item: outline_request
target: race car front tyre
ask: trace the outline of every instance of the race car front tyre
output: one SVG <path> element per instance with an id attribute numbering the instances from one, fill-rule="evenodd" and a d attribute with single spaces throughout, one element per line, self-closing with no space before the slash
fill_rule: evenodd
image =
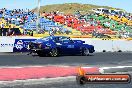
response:
<path id="1" fill-rule="evenodd" d="M 82 55 L 85 56 L 89 56 L 90 54 L 90 52 L 88 48 L 83 48 L 82 51 Z"/>
<path id="2" fill-rule="evenodd" d="M 50 50 L 49 55 L 53 57 L 55 57 L 59 55 L 58 49 L 56 48 L 54 48 Z"/>

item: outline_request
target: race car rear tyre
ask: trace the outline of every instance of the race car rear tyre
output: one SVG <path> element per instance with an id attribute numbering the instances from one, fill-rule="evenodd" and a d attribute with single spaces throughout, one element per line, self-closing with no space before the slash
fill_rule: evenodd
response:
<path id="1" fill-rule="evenodd" d="M 87 48 L 83 48 L 82 53 L 83 56 L 89 56 L 90 54 L 89 49 Z"/>
<path id="2" fill-rule="evenodd" d="M 59 55 L 58 49 L 56 48 L 55 48 L 51 49 L 51 51 L 49 53 L 50 56 L 55 57 Z"/>

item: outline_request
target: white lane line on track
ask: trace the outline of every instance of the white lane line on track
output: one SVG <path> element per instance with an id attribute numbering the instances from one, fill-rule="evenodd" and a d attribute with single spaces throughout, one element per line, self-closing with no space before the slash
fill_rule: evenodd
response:
<path id="1" fill-rule="evenodd" d="M 129 71 L 132 71 L 132 67 L 132 66 L 116 66 L 112 67 L 113 66 L 109 67 L 96 67 L 94 68 L 99 68 L 99 72 L 103 74 L 104 72 L 105 74 L 105 70 L 111 69 L 109 70 L 116 69 L 122 69 L 127 68 L 131 68 Z M 93 68 L 91 67 L 81 67 L 84 68 Z M 118 71 L 117 70 L 117 72 L 118 72 Z"/>
<path id="2" fill-rule="evenodd" d="M 113 67 L 103 67 L 99 68 L 99 72 L 101 73 L 105 73 L 105 70 L 109 70 L 110 69 L 112 73 L 112 69 L 117 69 L 117 71 L 118 73 L 118 70 L 125 69 L 125 68 L 129 68 L 128 71 L 128 72 L 132 71 L 132 66 L 117 66 Z"/>
<path id="3" fill-rule="evenodd" d="M 52 78 L 48 78 L 34 79 L 21 80 L 9 81 L 0 81 L 0 85 L 7 85 L 5 84 L 14 85 L 14 84 L 17 85 L 18 84 L 19 86 L 19 82 L 21 84 L 22 83 L 26 84 L 31 83 L 35 83 L 37 80 L 38 84 L 41 83 L 42 80 L 46 82 L 46 80 L 51 80 L 53 83 L 53 79 L 57 80 L 56 79 L 70 78 L 73 77 L 71 78 L 75 78 L 75 76 L 70 76 L 68 77 L 64 77 Z M 99 68 L 99 72 L 103 74 L 105 70 L 106 69 L 110 69 L 110 70 L 114 68 L 132 68 L 132 66 L 118 66 L 114 67 L 101 67 Z M 50 66 L 52 65 L 46 65 L 42 66 L 30 66 L 16 67 L 17 68 L 30 67 L 39 67 Z M 69 66 L 65 66 L 61 65 L 57 66 L 59 65 L 53 65 L 51 66 L 65 67 L 71 67 Z M 91 67 L 81 67 L 84 68 L 93 68 Z M 95 67 L 97 68 L 96 65 Z M 77 67 L 77 66 L 76 65 L 76 67 Z M 120 72 L 119 71 L 119 73 L 120 73 Z"/>
<path id="4" fill-rule="evenodd" d="M 31 67 L 46 67 L 50 66 L 59 67 L 77 67 L 75 66 L 71 66 L 59 65 L 30 65 L 26 66 L 0 66 L 0 68 L 24 68 L 28 67 L 26 68 Z"/>
<path id="5" fill-rule="evenodd" d="M 105 67 L 91 66 L 82 66 L 82 68 L 98 68 L 100 73 L 103 73 L 101 74 L 106 73 L 107 73 L 107 72 L 110 68 L 112 74 L 112 69 L 114 69 L 113 73 L 114 72 L 116 72 L 115 70 L 116 68 L 118 73 L 118 69 L 119 70 L 127 68 L 130 68 L 127 70 L 128 72 L 132 71 L 132 66 L 113 66 L 115 67 L 111 66 L 109 67 Z M 78 66 L 73 66 L 59 65 L 54 65 L 48 64 L 50 65 L 39 65 L 31 66 L 33 65 L 23 66 L 1 66 L 0 69 L 7 68 L 24 68 L 37 67 L 46 67 L 50 66 L 59 67 L 80 67 Z"/>
<path id="6" fill-rule="evenodd" d="M 0 68 L 19 68 L 32 67 L 45 67 L 49 66 L 62 67 L 81 67 L 79 66 L 75 66 L 61 65 L 54 65 L 48 64 L 50 65 L 34 65 L 20 66 L 0 66 Z M 113 66 L 106 67 L 92 66 L 80 66 L 83 68 L 94 68 L 105 69 L 118 68 L 132 68 L 132 66 L 117 66 L 111 67 Z"/>
<path id="7" fill-rule="evenodd" d="M 63 78 L 64 79 L 67 81 L 68 81 L 72 80 L 70 79 L 75 80 L 76 77 L 74 76 L 69 76 L 67 77 L 63 77 L 51 78 L 47 78 L 33 79 L 22 80 L 8 81 L 0 81 L 0 86 L 4 86 L 8 85 L 12 86 L 24 84 L 24 85 L 35 84 L 40 84 L 45 83 L 46 85 L 46 83 L 59 82 L 57 83 L 63 82 Z M 68 80 L 66 80 L 66 79 L 67 79 Z"/>
<path id="8" fill-rule="evenodd" d="M 118 68 L 132 68 L 132 66 L 117 66 L 115 67 L 102 67 L 99 69 L 105 69 Z"/>

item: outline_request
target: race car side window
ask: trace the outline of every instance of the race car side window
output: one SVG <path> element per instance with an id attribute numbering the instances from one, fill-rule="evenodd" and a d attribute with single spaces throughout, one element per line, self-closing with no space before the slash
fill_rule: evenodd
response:
<path id="1" fill-rule="evenodd" d="M 54 38 L 50 37 L 45 37 L 40 39 L 47 41 L 48 41 Z"/>
<path id="2" fill-rule="evenodd" d="M 74 43 L 72 39 L 68 37 L 62 37 L 61 40 L 62 42 L 66 41 L 70 43 Z"/>
<path id="3" fill-rule="evenodd" d="M 57 37 L 53 40 L 56 42 L 60 42 L 60 41 L 59 37 Z"/>
<path id="4" fill-rule="evenodd" d="M 68 37 L 71 43 L 74 43 L 74 41 L 69 37 Z"/>

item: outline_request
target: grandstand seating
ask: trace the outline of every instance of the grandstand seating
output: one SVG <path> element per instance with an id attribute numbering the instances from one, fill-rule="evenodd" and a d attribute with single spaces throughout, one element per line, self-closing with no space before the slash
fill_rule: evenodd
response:
<path id="1" fill-rule="evenodd" d="M 102 25 L 105 27 L 110 27 L 111 30 L 115 31 L 122 30 L 120 29 L 125 28 L 123 29 L 129 32 L 132 32 L 132 30 L 127 30 L 132 28 L 130 28 L 130 27 L 122 23 L 119 23 L 122 21 L 118 22 L 120 21 L 114 21 L 116 20 L 109 19 L 103 16 L 99 16 L 93 15 L 95 16 L 90 16 L 90 18 L 92 18 L 101 22 L 101 26 Z M 109 26 L 104 23 L 108 22 Z M 118 18 L 118 20 L 119 20 L 119 19 Z M 127 28 L 127 29 L 126 30 L 126 28 Z"/>
<path id="2" fill-rule="evenodd" d="M 72 28 L 82 32 L 82 34 L 90 34 L 96 29 L 98 29 L 98 32 L 104 33 L 112 35 L 116 33 L 115 30 L 111 31 L 113 30 L 109 31 L 106 29 L 105 32 L 102 30 L 100 29 L 103 29 L 103 25 L 105 27 L 107 27 L 104 23 L 110 20 L 106 18 L 105 18 L 102 16 L 98 16 L 94 15 L 86 16 L 82 19 L 80 19 L 77 18 L 72 16 L 68 16 L 64 15 L 66 16 L 59 15 L 61 16 L 57 15 L 55 17 L 54 15 L 54 20 L 55 22 L 59 22 L 59 23 L 67 25 L 68 27 L 72 27 Z M 94 20 L 90 22 L 96 21 L 95 22 L 95 24 L 92 24 L 92 25 L 84 21 L 87 20 L 85 21 L 89 21 L 88 22 L 92 19 Z M 98 19 L 101 23 L 101 25 L 97 24 L 96 20 L 97 21 Z M 112 29 L 112 26 L 111 25 L 114 23 L 111 21 L 111 24 L 110 26 Z M 83 19 L 84 19 L 86 19 L 84 20 Z"/>
<path id="3" fill-rule="evenodd" d="M 34 12 L 21 10 L 11 10 L 1 9 L 0 12 L 0 17 L 2 21 L 0 21 L 1 22 L 2 22 L 7 26 L 4 26 L 8 28 L 9 27 L 5 24 L 9 23 L 14 26 L 15 25 L 20 28 L 22 28 L 28 30 L 36 30 L 37 28 L 38 27 L 46 32 L 47 32 L 54 28 L 54 30 L 59 31 L 61 31 L 61 33 L 71 32 L 73 30 L 70 30 L 67 28 L 68 27 L 72 27 L 70 28 L 76 29 L 76 31 L 78 31 L 84 34 L 92 34 L 95 30 L 100 33 L 112 35 L 114 35 L 119 31 L 123 29 L 124 30 L 128 32 L 132 32 L 131 28 L 132 22 L 132 20 L 129 20 L 125 17 L 120 17 L 116 15 L 109 15 L 109 16 L 105 14 L 99 15 L 93 14 L 85 15 L 81 17 L 78 18 L 72 15 L 68 15 L 50 14 L 49 13 L 44 16 L 45 17 L 40 17 L 38 22 L 40 23 L 37 26 L 37 16 Z M 66 28 L 65 26 L 64 28 L 65 24 L 67 26 Z M 23 32 L 22 29 L 21 32 Z M 2 11 L 4 12 L 1 12 Z"/>
<path id="4" fill-rule="evenodd" d="M 14 10 L 16 11 L 12 10 L 8 10 L 4 9 L 2 14 L 1 12 L 0 14 L 0 18 L 4 18 L 5 21 L 3 22 L 5 22 L 9 21 L 11 25 L 12 24 L 15 24 L 13 25 L 19 26 L 24 29 L 29 30 L 34 30 L 38 27 L 37 26 L 39 26 L 40 29 L 43 30 L 48 31 L 46 32 L 50 31 L 54 26 L 54 28 L 58 28 L 61 29 L 62 33 L 65 33 L 67 31 L 71 31 L 67 29 L 62 26 L 57 24 L 51 20 L 47 19 L 43 17 L 40 17 L 39 21 L 39 25 L 38 25 L 37 25 L 36 21 L 37 23 L 37 15 L 34 13 L 30 11 L 26 12 L 28 11 L 24 11 Z"/>
<path id="5" fill-rule="evenodd" d="M 108 17 L 110 19 L 117 21 L 117 22 L 125 24 L 129 26 L 132 26 L 132 25 L 131 22 L 132 24 L 132 19 L 129 18 L 124 16 L 114 15 L 112 15 L 108 14 L 110 15 L 104 14 L 100 14 L 101 16 Z"/>

